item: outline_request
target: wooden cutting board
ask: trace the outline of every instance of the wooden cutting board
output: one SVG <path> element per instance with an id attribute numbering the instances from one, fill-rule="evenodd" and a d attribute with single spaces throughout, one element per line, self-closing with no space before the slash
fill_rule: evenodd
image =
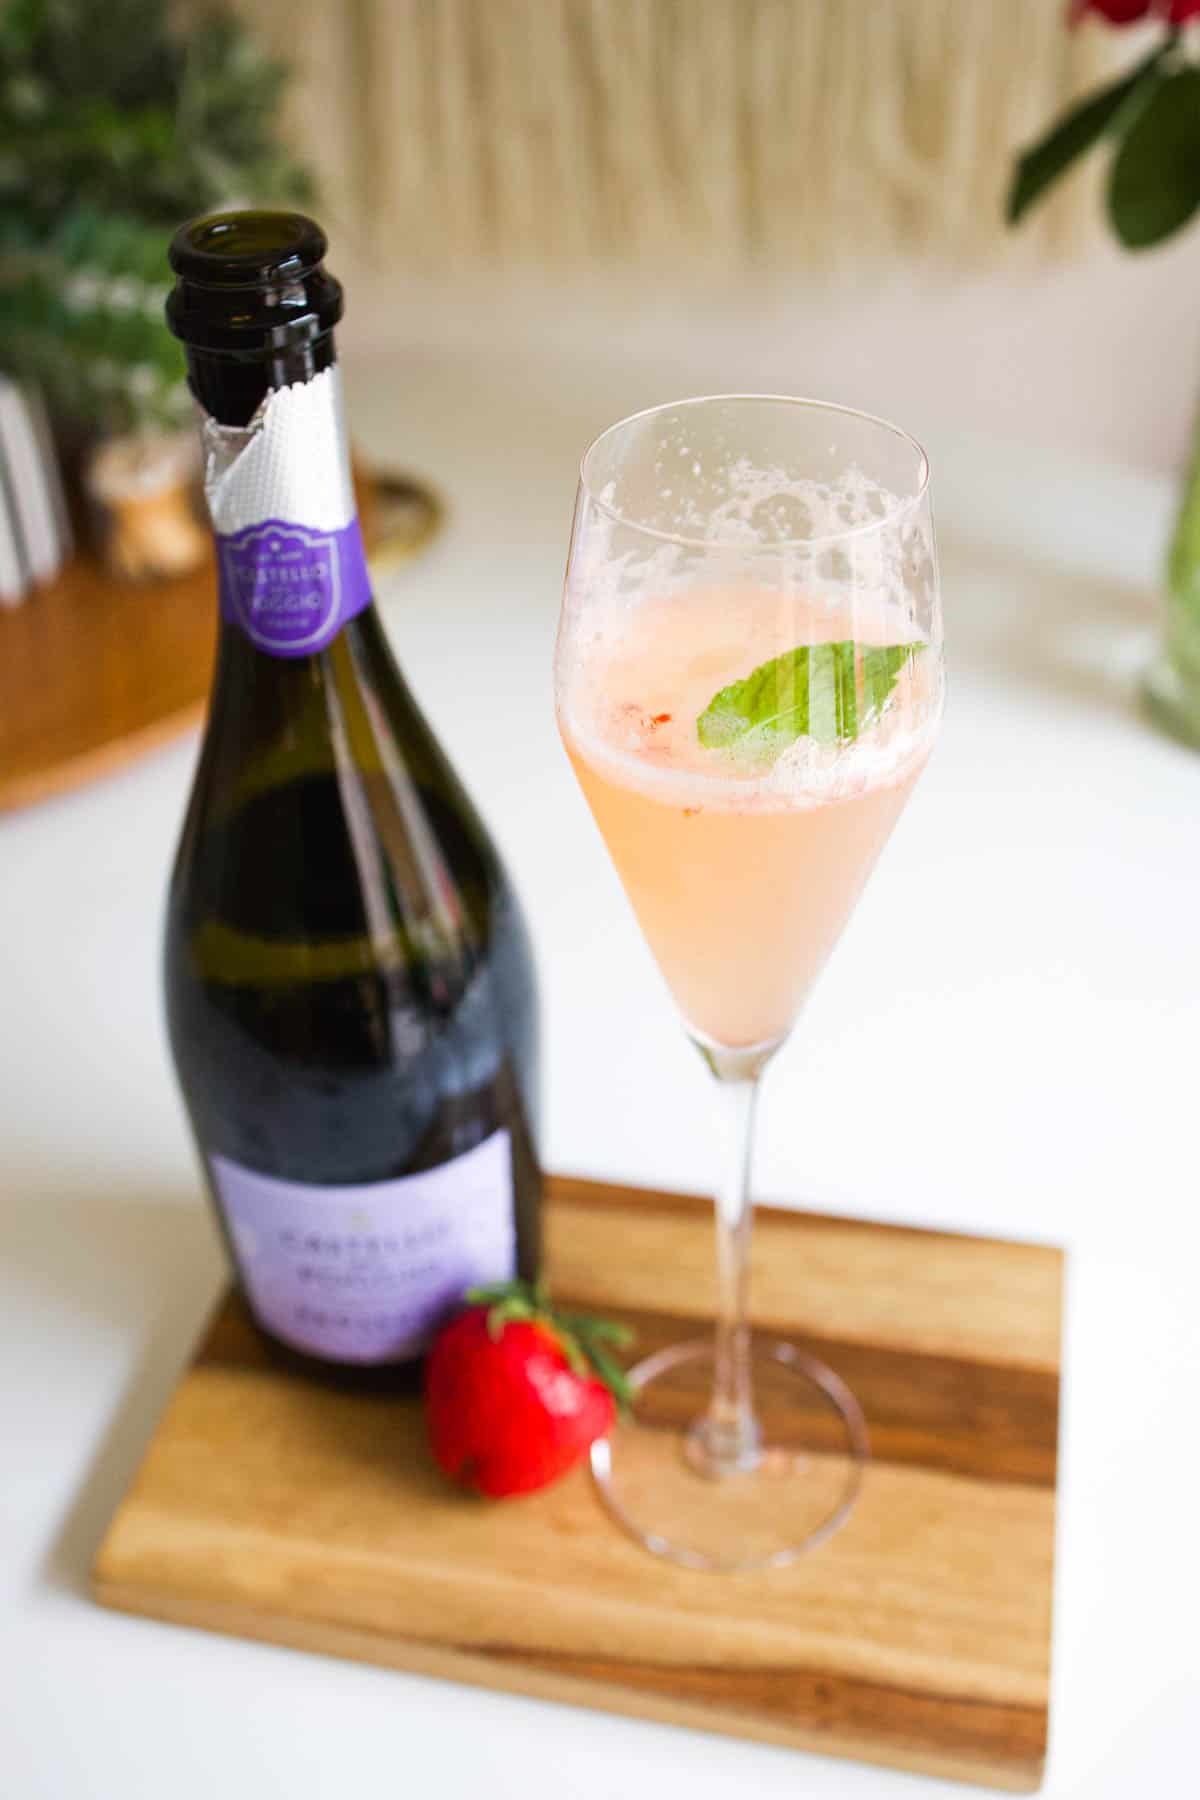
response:
<path id="1" fill-rule="evenodd" d="M 584 1470 L 538 1497 L 492 1506 L 449 1490 L 428 1461 L 417 1400 L 347 1394 L 312 1385 L 275 1367 L 235 1297 L 224 1302 L 169 1406 L 94 1564 L 95 1597 L 124 1611 L 377 1664 L 1019 1791 L 1040 1784 L 1047 1740 L 1063 1257 L 1056 1249 L 760 1209 L 755 1232 L 753 1291 L 757 1326 L 804 1341 L 851 1382 L 868 1417 L 875 1455 L 848 1526 L 791 1569 L 747 1576 L 697 1574 L 654 1559 L 623 1536 L 600 1508 Z M 560 1179 L 551 1183 L 547 1235 L 552 1279 L 560 1297 L 632 1320 L 645 1350 L 702 1331 L 712 1303 L 709 1206 L 697 1199 Z"/>

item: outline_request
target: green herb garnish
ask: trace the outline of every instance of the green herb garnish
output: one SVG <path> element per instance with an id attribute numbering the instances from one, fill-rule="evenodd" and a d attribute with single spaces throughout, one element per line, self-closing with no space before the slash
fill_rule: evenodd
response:
<path id="1" fill-rule="evenodd" d="M 861 646 L 849 640 L 800 647 L 759 666 L 749 676 L 720 690 L 697 720 L 697 736 L 706 748 L 756 752 L 761 757 L 773 757 L 803 736 L 827 744 L 851 741 L 879 715 L 901 671 L 926 645 L 918 642 L 892 646 Z"/>

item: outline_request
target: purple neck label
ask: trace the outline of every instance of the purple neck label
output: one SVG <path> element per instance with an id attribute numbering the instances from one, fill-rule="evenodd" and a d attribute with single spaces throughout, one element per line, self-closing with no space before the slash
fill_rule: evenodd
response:
<path id="1" fill-rule="evenodd" d="M 339 530 L 319 531 L 273 519 L 218 538 L 220 610 L 223 618 L 239 626 L 259 649 L 284 658 L 304 656 L 328 647 L 344 624 L 371 603 L 371 591 L 357 518 Z"/>

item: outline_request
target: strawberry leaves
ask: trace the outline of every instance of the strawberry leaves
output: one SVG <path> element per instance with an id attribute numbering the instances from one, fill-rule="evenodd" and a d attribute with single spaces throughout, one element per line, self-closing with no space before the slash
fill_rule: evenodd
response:
<path id="1" fill-rule="evenodd" d="M 633 1393 L 625 1372 L 611 1352 L 630 1346 L 634 1335 L 630 1327 L 585 1313 L 561 1310 L 553 1305 L 545 1284 L 516 1281 L 470 1289 L 464 1297 L 468 1305 L 486 1307 L 488 1336 L 494 1342 L 499 1340 L 508 1323 L 540 1324 L 553 1333 L 572 1372 L 582 1379 L 599 1379 L 622 1408 L 632 1405 Z"/>

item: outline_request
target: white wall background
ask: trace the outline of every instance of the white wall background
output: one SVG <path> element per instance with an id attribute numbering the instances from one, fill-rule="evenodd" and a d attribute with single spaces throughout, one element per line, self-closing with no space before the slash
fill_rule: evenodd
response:
<path id="1" fill-rule="evenodd" d="M 347 284 L 350 310 L 341 337 L 356 362 L 386 350 L 406 356 L 461 347 L 475 354 L 596 345 L 598 359 L 608 362 L 614 349 L 651 372 L 660 399 L 702 367 L 712 391 L 745 388 L 809 393 L 862 406 L 937 438 L 958 432 L 1077 453 L 1085 459 L 1170 470 L 1183 458 L 1200 392 L 1200 225 L 1161 249 L 1133 257 L 1104 241 L 1079 262 L 1032 270 L 1024 258 L 988 272 L 967 274 L 912 268 L 838 279 L 731 277 L 728 282 L 620 278 L 605 282 L 549 276 L 499 277 L 482 272 L 455 282 L 373 278 L 333 243 L 330 262 Z"/>

